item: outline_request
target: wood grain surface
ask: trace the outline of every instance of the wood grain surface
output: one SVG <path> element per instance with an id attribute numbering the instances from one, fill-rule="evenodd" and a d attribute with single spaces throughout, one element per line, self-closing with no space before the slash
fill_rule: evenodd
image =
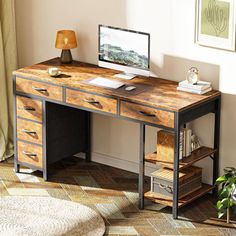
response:
<path id="1" fill-rule="evenodd" d="M 204 195 L 214 189 L 214 186 L 209 185 L 205 184 L 202 184 L 202 187 L 199 189 L 184 197 L 180 199 L 179 198 L 179 202 L 178 207 L 181 207 L 187 204 Z M 168 206 L 173 207 L 173 202 L 172 198 L 169 198 L 165 196 L 158 194 L 150 192 L 146 192 L 144 196 L 154 202 L 162 204 Z"/>
<path id="2" fill-rule="evenodd" d="M 174 162 L 174 150 L 175 134 L 164 130 L 159 130 L 157 133 L 157 153 L 156 157 L 157 161 L 172 162 Z"/>
<path id="3" fill-rule="evenodd" d="M 90 94 L 82 92 L 69 89 L 66 89 L 66 101 L 67 103 L 80 106 L 93 109 L 95 110 L 99 110 L 110 113 L 115 114 L 117 113 L 117 100 L 112 98 L 109 98 L 92 94 Z"/>
<path id="4" fill-rule="evenodd" d="M 16 104 L 17 116 L 40 122 L 42 122 L 42 102 L 38 100 L 33 99 L 24 97 L 22 96 L 17 96 L 16 99 Z"/>
<path id="5" fill-rule="evenodd" d="M 43 157 L 42 150 L 43 152 L 42 147 L 31 144 L 25 143 L 21 141 L 18 141 L 17 145 L 18 157 L 18 161 L 30 164 L 34 166 L 42 168 L 43 164 L 43 160 L 42 155 Z"/>
<path id="6" fill-rule="evenodd" d="M 179 163 L 179 168 L 180 170 L 186 168 L 187 168 L 192 165 L 196 162 L 209 156 L 210 156 L 216 152 L 216 150 L 208 147 L 203 146 L 193 151 L 190 156 L 186 157 L 183 158 Z M 173 169 L 174 165 L 173 162 L 163 161 L 161 161 L 157 160 L 157 152 L 153 152 L 155 153 L 149 153 L 145 155 L 145 161 L 148 162 L 155 164 L 160 164 L 167 167 L 171 169 Z"/>
<path id="7" fill-rule="evenodd" d="M 112 96 L 116 98 L 121 98 L 124 100 L 136 102 L 142 104 L 153 106 L 159 108 L 163 108 L 172 111 L 181 111 L 211 99 L 220 95 L 220 91 L 212 91 L 202 95 L 193 94 L 176 90 L 177 86 L 176 82 L 159 78 L 151 77 L 138 76 L 130 81 L 125 81 L 125 84 L 134 84 L 147 86 L 144 92 L 134 95 L 120 92 L 119 90 L 106 89 L 93 86 L 83 83 L 83 81 L 100 76 L 110 78 L 116 80 L 113 76 L 120 71 L 102 68 L 95 65 L 75 61 L 71 64 L 65 65 L 61 65 L 59 58 L 56 58 L 51 60 L 18 70 L 13 73 L 17 76 L 22 76 L 38 80 L 42 82 L 49 82 L 58 85 L 65 86 L 69 88 L 75 88 L 106 95 Z M 47 73 L 47 69 L 50 67 L 57 67 L 62 71 L 62 75 L 56 78 L 50 77 Z"/>
<path id="8" fill-rule="evenodd" d="M 174 127 L 174 113 L 172 112 L 165 111 L 156 109 L 141 105 L 135 104 L 129 102 L 121 101 L 120 114 L 122 116 L 147 122 L 156 124 L 161 125 L 172 128 Z"/>
<path id="9" fill-rule="evenodd" d="M 19 118 L 17 120 L 17 138 L 23 140 L 31 142 L 38 144 L 42 144 L 42 124 L 35 123 L 30 121 L 23 120 Z"/>
<path id="10" fill-rule="evenodd" d="M 50 85 L 45 83 L 37 82 L 30 80 L 19 78 L 17 76 L 16 81 L 16 89 L 17 91 L 29 94 L 32 94 L 37 96 L 44 97 L 51 99 L 62 101 L 62 88 L 63 87 Z"/>

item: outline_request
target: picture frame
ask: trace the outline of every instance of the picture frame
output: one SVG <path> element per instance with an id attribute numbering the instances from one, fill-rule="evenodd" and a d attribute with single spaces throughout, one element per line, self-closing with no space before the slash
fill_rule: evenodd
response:
<path id="1" fill-rule="evenodd" d="M 195 43 L 200 45 L 205 46 L 222 49 L 233 51 L 235 51 L 235 33 L 236 19 L 236 15 L 235 6 L 236 8 L 235 0 L 196 0 L 196 5 L 195 28 Z"/>

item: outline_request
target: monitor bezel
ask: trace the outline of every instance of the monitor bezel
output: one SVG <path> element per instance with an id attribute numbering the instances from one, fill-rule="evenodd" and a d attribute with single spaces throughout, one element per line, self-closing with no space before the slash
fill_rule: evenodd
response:
<path id="1" fill-rule="evenodd" d="M 146 71 L 149 72 L 150 70 L 150 33 L 143 32 L 134 30 L 120 28 L 118 27 L 111 26 L 100 24 L 98 26 L 98 61 L 106 63 L 111 63 L 111 64 L 123 67 L 132 68 L 138 70 Z M 140 34 L 148 36 L 148 68 L 146 69 L 138 67 L 133 66 L 131 65 L 127 65 L 121 64 L 107 60 L 100 59 L 100 39 L 101 27 L 104 27 L 113 29 L 117 30 L 124 31 L 132 33 Z"/>

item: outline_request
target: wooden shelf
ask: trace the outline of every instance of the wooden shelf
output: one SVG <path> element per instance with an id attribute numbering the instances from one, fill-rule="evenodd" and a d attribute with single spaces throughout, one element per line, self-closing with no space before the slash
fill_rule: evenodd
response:
<path id="1" fill-rule="evenodd" d="M 179 168 L 182 169 L 192 165 L 193 164 L 198 161 L 215 153 L 216 151 L 217 150 L 207 147 L 203 146 L 193 151 L 191 155 L 182 159 L 179 163 Z M 155 164 L 161 164 L 169 168 L 173 169 L 173 163 L 160 161 L 156 160 L 156 152 L 148 154 L 145 157 L 145 161 L 148 162 Z"/>
<path id="2" fill-rule="evenodd" d="M 214 186 L 209 185 L 205 184 L 202 184 L 202 187 L 179 200 L 178 206 L 179 208 L 191 202 L 204 195 L 210 191 L 214 189 Z M 144 194 L 145 198 L 146 198 L 154 202 L 158 203 L 171 207 L 173 206 L 173 202 L 172 198 L 169 198 L 157 193 L 148 192 Z"/>

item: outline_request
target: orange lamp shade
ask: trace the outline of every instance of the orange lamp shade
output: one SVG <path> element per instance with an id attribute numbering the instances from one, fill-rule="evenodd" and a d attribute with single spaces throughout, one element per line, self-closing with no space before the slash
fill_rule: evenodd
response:
<path id="1" fill-rule="evenodd" d="M 61 30 L 57 32 L 56 43 L 55 42 L 55 47 L 59 49 L 65 49 L 63 50 L 75 48 L 77 47 L 77 42 L 75 32 L 72 30 Z"/>

